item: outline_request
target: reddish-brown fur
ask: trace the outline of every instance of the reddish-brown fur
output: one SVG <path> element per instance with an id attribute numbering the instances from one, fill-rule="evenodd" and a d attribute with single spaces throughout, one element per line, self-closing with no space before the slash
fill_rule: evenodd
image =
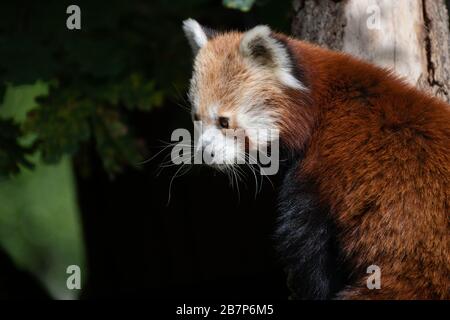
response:
<path id="1" fill-rule="evenodd" d="M 245 94 L 261 101 L 277 113 L 276 122 L 282 140 L 288 148 L 305 155 L 298 173 L 299 180 L 314 181 L 323 207 L 330 208 L 331 215 L 337 226 L 339 243 L 343 258 L 352 271 L 350 283 L 337 297 L 343 299 L 450 299 L 450 152 L 450 105 L 419 91 L 388 71 L 364 62 L 345 54 L 326 50 L 279 34 L 271 34 L 287 46 L 298 69 L 302 83 L 308 90 L 295 89 L 284 86 L 273 76 L 271 67 L 250 67 L 238 49 L 244 34 L 233 32 L 218 35 L 209 40 L 196 59 L 196 81 L 193 95 L 199 100 L 196 112 L 205 122 L 214 121 L 218 115 L 229 116 L 231 127 L 239 127 L 238 109 L 247 102 Z M 381 289 L 368 290 L 366 281 L 367 268 L 372 265 L 381 267 Z M 218 105 L 217 115 L 209 116 L 210 110 L 214 104 Z"/>
<path id="2" fill-rule="evenodd" d="M 277 34 L 287 42 L 294 57 L 302 70 L 309 93 L 300 93 L 289 90 L 290 104 L 284 103 L 282 135 L 292 148 L 304 148 L 306 155 L 300 174 L 312 178 L 317 184 L 321 201 L 328 205 L 338 227 L 340 243 L 344 259 L 350 263 L 354 282 L 337 296 L 343 299 L 450 299 L 450 152 L 450 109 L 449 105 L 414 88 L 387 71 L 344 54 L 326 50 Z M 381 269 L 381 289 L 369 290 L 366 285 L 366 268 L 371 265 L 378 265 Z M 305 132 L 305 123 L 309 124 L 310 131 Z"/>

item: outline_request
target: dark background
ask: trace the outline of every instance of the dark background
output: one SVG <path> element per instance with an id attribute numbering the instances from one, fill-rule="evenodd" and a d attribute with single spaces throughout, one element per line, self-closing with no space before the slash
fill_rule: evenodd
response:
<path id="1" fill-rule="evenodd" d="M 76 147 L 67 148 L 63 145 L 57 150 L 49 148 L 54 142 L 41 138 L 38 145 L 49 162 L 58 161 L 59 152 L 73 157 L 89 275 L 80 298 L 132 298 L 145 297 L 168 298 L 287 298 L 288 294 L 282 269 L 274 250 L 272 235 L 275 226 L 277 177 L 272 177 L 274 187 L 266 181 L 256 199 L 253 176 L 247 171 L 247 185 L 239 184 L 240 194 L 230 186 L 228 177 L 205 167 L 197 166 L 183 176 L 173 180 L 170 203 L 168 199 L 170 181 L 178 168 L 169 166 L 156 175 L 170 148 L 139 168 L 120 161 L 120 170 L 110 173 L 105 161 L 106 155 L 98 150 L 98 136 L 91 134 L 85 139 L 77 140 Z M 191 128 L 190 114 L 186 111 L 185 93 L 191 70 L 192 56 L 181 29 L 181 21 L 191 16 L 208 26 L 222 30 L 233 29 L 245 30 L 259 23 L 269 24 L 277 30 L 289 33 L 291 1 L 257 1 L 249 13 L 227 8 L 219 1 L 132 1 L 47 1 L 32 4 L 20 1 L 4 2 L 0 11 L 4 17 L 0 31 L 1 40 L 7 43 L 13 35 L 33 48 L 26 52 L 26 45 L 11 43 L 10 51 L 0 50 L 2 80 L 15 84 L 30 83 L 36 79 L 51 80 L 57 78 L 59 84 L 45 101 L 50 105 L 57 98 L 65 99 L 66 90 L 78 90 L 90 99 L 90 95 L 82 87 L 97 88 L 137 70 L 156 83 L 164 98 L 161 104 L 149 110 L 117 107 L 133 135 L 130 141 L 139 141 L 146 159 L 161 150 L 161 141 L 168 141 L 174 128 Z M 6 253 L 0 250 L 0 298 L 48 298 L 46 291 L 26 272 L 18 270 Z M 82 32 L 65 30 L 65 9 L 68 4 L 78 4 L 82 11 Z M 72 60 L 65 59 L 65 41 L 72 43 Z M 83 42 L 94 35 L 98 44 L 88 48 Z M 97 72 L 92 65 L 106 69 Z M 83 53 L 83 60 L 76 60 Z"/>

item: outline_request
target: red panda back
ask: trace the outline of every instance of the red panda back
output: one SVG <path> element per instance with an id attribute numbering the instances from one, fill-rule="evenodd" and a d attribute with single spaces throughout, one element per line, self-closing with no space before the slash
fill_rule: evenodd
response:
<path id="1" fill-rule="evenodd" d="M 291 43 L 295 53 L 308 71 L 312 98 L 312 108 L 316 108 L 316 126 L 312 134 L 300 176 L 308 176 L 316 181 L 321 201 L 327 203 L 338 227 L 340 243 L 344 259 L 350 263 L 356 278 L 353 285 L 341 294 L 341 298 L 433 298 L 449 298 L 450 280 L 449 192 L 450 188 L 450 109 L 448 105 L 417 90 L 386 71 L 343 54 L 331 52 L 297 42 Z M 366 268 L 374 264 L 381 268 L 383 290 L 369 290 L 366 286 Z"/>

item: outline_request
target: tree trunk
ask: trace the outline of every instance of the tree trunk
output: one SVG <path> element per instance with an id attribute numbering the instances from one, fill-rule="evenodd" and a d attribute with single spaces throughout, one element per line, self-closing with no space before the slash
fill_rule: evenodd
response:
<path id="1" fill-rule="evenodd" d="M 315 43 L 336 50 L 341 50 L 381 66 L 392 68 L 399 74 L 405 77 L 413 84 L 449 102 L 450 98 L 449 21 L 449 17 L 444 0 L 309 0 L 294 0 L 294 18 L 292 28 L 293 35 L 301 39 Z"/>

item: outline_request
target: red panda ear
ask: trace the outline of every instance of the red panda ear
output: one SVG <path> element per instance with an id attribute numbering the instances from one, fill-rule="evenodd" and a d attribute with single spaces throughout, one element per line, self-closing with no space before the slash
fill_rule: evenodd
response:
<path id="1" fill-rule="evenodd" d="M 273 36 L 271 29 L 267 26 L 262 25 L 255 27 L 244 34 L 241 40 L 239 49 L 242 55 L 254 65 L 272 69 L 282 83 L 287 86 L 296 89 L 305 89 L 302 83 L 293 75 L 295 67 L 288 50 L 285 44 L 282 43 Z"/>
<path id="2" fill-rule="evenodd" d="M 216 33 L 215 31 L 209 28 L 201 26 L 196 20 L 190 18 L 183 21 L 183 29 L 191 47 L 195 56 L 199 50 L 206 44 L 208 40 L 214 37 Z"/>

